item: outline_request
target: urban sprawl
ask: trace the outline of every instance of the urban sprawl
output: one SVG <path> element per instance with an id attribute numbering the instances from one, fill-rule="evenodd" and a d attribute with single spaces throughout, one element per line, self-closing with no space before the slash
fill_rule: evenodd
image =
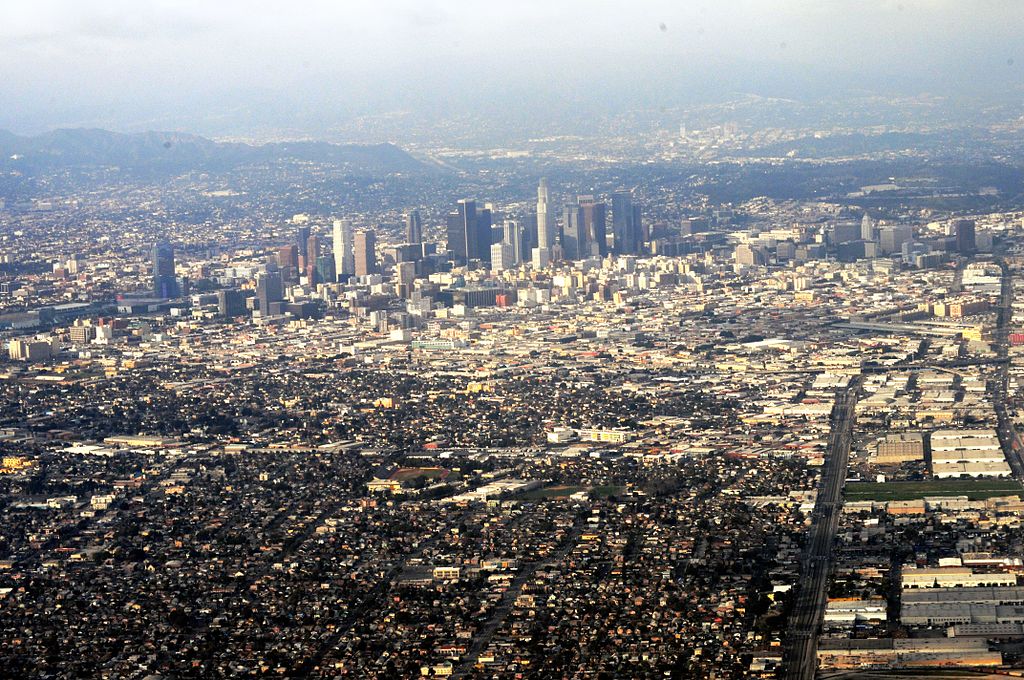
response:
<path id="1" fill-rule="evenodd" d="M 648 188 L 573 192 L 535 176 L 536 193 L 493 204 L 481 198 L 350 213 L 196 218 L 187 229 L 166 219 L 166 205 L 131 189 L 75 198 L 39 198 L 0 206 L 0 509 L 0 661 L 10 677 L 690 678 L 795 678 L 854 669 L 1024 669 L 1024 421 L 1024 213 L 860 210 L 836 202 L 759 199 L 733 204 L 688 203 Z M 204 200 L 241 200 L 239 191 L 213 188 Z"/>

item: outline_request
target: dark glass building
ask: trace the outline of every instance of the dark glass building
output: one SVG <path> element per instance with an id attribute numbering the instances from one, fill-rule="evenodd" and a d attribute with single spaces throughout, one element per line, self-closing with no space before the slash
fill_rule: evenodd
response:
<path id="1" fill-rule="evenodd" d="M 466 199 L 458 201 L 457 210 L 449 214 L 447 225 L 447 243 L 456 263 L 465 264 L 472 259 L 490 262 L 490 254 L 492 218 L 490 210 L 486 209 L 478 211 L 474 200 Z"/>
<path id="2" fill-rule="evenodd" d="M 161 241 L 154 246 L 152 257 L 153 273 L 153 295 L 158 298 L 166 299 L 178 297 L 180 293 L 175 275 L 175 269 L 174 250 L 170 243 Z"/>

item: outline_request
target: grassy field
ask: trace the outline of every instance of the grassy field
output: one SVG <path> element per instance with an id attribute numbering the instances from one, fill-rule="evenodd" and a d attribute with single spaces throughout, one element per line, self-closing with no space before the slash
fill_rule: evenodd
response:
<path id="1" fill-rule="evenodd" d="M 935 669 L 924 670 L 883 670 L 861 671 L 837 671 L 820 675 L 827 680 L 884 680 L 890 678 L 898 678 L 902 680 L 925 680 L 933 678 L 973 678 L 977 680 L 999 680 L 1007 676 L 998 675 L 977 671 L 950 669 Z"/>
<path id="2" fill-rule="evenodd" d="M 581 491 L 587 490 L 585 486 L 578 486 L 556 485 L 535 489 L 525 492 L 518 497 L 522 500 L 541 500 L 555 498 L 564 498 Z"/>
<path id="3" fill-rule="evenodd" d="M 857 501 L 870 500 L 874 501 L 913 500 L 936 496 L 966 496 L 972 500 L 980 500 L 997 496 L 1020 495 L 1024 492 L 1020 484 L 1011 479 L 955 480 L 933 480 L 917 482 L 888 482 L 884 483 L 864 482 L 851 483 L 846 486 L 845 497 L 847 501 Z"/>
<path id="4" fill-rule="evenodd" d="M 600 486 L 594 487 L 563 485 L 555 485 L 544 487 L 525 492 L 517 497 L 521 500 L 540 500 L 560 498 L 564 498 L 581 491 L 589 491 L 592 496 L 599 498 L 604 498 L 615 495 L 621 492 L 622 487 L 616 486 Z"/>
<path id="5" fill-rule="evenodd" d="M 612 485 L 610 486 L 599 486 L 591 488 L 590 492 L 593 497 L 600 498 L 605 498 L 621 494 L 625 487 Z"/>

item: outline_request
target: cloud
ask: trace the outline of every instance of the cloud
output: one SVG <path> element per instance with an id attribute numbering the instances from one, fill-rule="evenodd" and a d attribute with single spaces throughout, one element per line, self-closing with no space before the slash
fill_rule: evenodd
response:
<path id="1" fill-rule="evenodd" d="M 0 35 L 4 40 L 36 44 L 48 40 L 58 43 L 95 40 L 137 41 L 158 40 L 185 40 L 223 27 L 222 18 L 217 13 L 203 12 L 193 2 L 173 3 L 161 2 L 143 3 L 120 0 L 105 0 L 98 2 L 67 2 L 59 0 L 44 0 L 32 3 L 7 3 L 0 10 Z"/>
<path id="2" fill-rule="evenodd" d="M 112 10 L 79 15 L 70 30 L 73 35 L 84 38 L 106 40 L 149 40 L 156 39 L 177 41 L 189 39 L 204 33 L 212 32 L 217 28 L 206 18 L 202 18 L 186 13 L 165 8 L 151 13 L 135 13 Z"/>
<path id="3" fill-rule="evenodd" d="M 414 8 L 408 15 L 409 21 L 413 27 L 420 28 L 433 28 L 445 25 L 451 21 L 452 15 L 447 11 L 435 3 L 427 2 L 423 2 L 422 6 Z"/>

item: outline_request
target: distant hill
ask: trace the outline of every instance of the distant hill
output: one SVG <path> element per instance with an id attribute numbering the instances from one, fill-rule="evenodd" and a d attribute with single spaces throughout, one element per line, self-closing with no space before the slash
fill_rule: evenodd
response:
<path id="1" fill-rule="evenodd" d="M 777 157 L 793 155 L 799 158 L 821 159 L 856 156 L 868 154 L 930 151 L 935 152 L 949 151 L 969 142 L 976 146 L 980 143 L 962 131 L 946 131 L 942 133 L 921 133 L 889 132 L 871 135 L 859 133 L 829 135 L 818 137 L 809 136 L 785 142 L 779 142 L 753 149 L 743 154 L 750 157 Z"/>
<path id="2" fill-rule="evenodd" d="M 22 137 L 0 129 L 0 167 L 30 169 L 95 166 L 115 166 L 138 172 L 183 172 L 193 170 L 224 170 L 248 164 L 291 160 L 326 163 L 346 167 L 355 173 L 379 175 L 400 172 L 424 172 L 427 167 L 393 144 L 361 145 L 342 145 L 323 142 L 287 142 L 256 145 L 237 143 L 220 143 L 199 136 L 177 132 L 152 132 L 126 134 L 97 129 L 59 129 L 33 137 Z"/>

